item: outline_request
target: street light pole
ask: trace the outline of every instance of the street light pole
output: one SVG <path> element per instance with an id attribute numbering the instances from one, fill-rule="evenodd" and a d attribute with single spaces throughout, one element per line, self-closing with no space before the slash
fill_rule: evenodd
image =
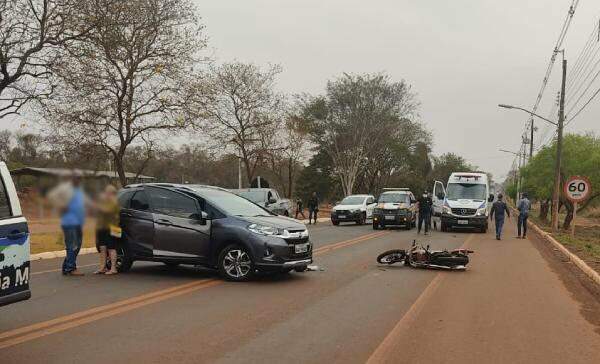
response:
<path id="1" fill-rule="evenodd" d="M 560 101 L 559 118 L 557 128 L 557 148 L 555 172 L 554 191 L 553 195 L 552 218 L 552 231 L 556 233 L 559 227 L 558 219 L 559 207 L 561 176 L 562 151 L 564 122 L 565 90 L 567 66 L 567 60 L 564 58 L 562 72 L 563 70 Z"/>
<path id="2" fill-rule="evenodd" d="M 519 196 L 521 187 L 521 175 L 520 170 L 522 166 L 522 159 L 524 156 L 524 152 L 519 151 L 518 153 L 516 152 L 511 151 L 503 149 L 499 149 L 499 151 L 512 154 L 518 157 L 518 167 L 516 171 L 514 171 L 514 175 L 513 178 L 514 178 L 517 189 L 516 191 L 515 202 L 519 200 Z"/>
<path id="3" fill-rule="evenodd" d="M 238 157 L 238 189 L 242 189 L 242 158 L 240 157 Z"/>
<path id="4" fill-rule="evenodd" d="M 517 109 L 529 113 L 529 114 L 556 126 L 557 128 L 556 159 L 554 185 L 552 207 L 552 230 L 555 234 L 558 230 L 558 218 L 560 194 L 561 174 L 562 153 L 564 121 L 565 117 L 564 113 L 566 80 L 567 72 L 567 60 L 563 59 L 561 92 L 560 99 L 559 119 L 557 123 L 541 116 L 529 110 L 523 108 L 505 104 L 498 104 L 499 107 L 510 109 Z M 533 129 L 533 120 L 532 122 L 532 131 Z M 532 149 L 530 149 L 530 153 L 532 154 Z M 533 139 L 532 137 L 531 143 L 533 143 Z"/>

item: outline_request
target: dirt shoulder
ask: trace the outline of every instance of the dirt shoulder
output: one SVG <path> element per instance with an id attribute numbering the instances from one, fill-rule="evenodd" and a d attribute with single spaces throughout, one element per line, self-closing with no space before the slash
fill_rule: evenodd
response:
<path id="1" fill-rule="evenodd" d="M 538 217 L 535 211 L 530 216 L 531 221 L 543 230 L 548 233 L 567 248 L 571 252 L 577 256 L 598 273 L 600 273 L 600 226 L 590 223 L 588 219 L 581 224 L 579 218 L 577 221 L 575 238 L 572 238 L 569 231 L 560 230 L 558 233 L 552 233 L 551 228 L 548 222 L 541 221 Z"/>

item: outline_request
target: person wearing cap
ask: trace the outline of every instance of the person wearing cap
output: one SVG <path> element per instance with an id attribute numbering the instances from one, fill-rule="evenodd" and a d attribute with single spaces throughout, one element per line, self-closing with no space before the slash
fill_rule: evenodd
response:
<path id="1" fill-rule="evenodd" d="M 510 220 L 510 213 L 507 205 L 503 200 L 503 194 L 498 194 L 496 203 L 495 201 L 492 206 L 490 214 L 490 221 L 495 217 L 496 235 L 496 239 L 501 241 L 501 236 L 502 230 L 504 223 L 504 217 L 505 213 Z"/>
<path id="2" fill-rule="evenodd" d="M 424 230 L 424 234 L 427 235 L 429 231 L 429 228 L 431 224 L 431 217 L 433 202 L 427 191 L 424 191 L 423 195 L 419 198 L 418 203 L 418 208 L 419 212 L 418 217 L 418 229 L 417 233 L 420 234 L 423 224 L 425 225 Z"/>
<path id="3" fill-rule="evenodd" d="M 521 193 L 521 199 L 517 203 L 517 207 L 519 214 L 517 224 L 518 230 L 518 234 L 517 239 L 525 239 L 527 232 L 527 223 L 529 212 L 531 207 L 531 203 L 529 199 L 527 193 Z"/>

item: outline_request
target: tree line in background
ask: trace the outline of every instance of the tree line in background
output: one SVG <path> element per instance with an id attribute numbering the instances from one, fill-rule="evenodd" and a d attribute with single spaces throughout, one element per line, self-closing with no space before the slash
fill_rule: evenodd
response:
<path id="1" fill-rule="evenodd" d="M 249 186 L 259 174 L 287 196 L 297 195 L 305 198 L 314 190 L 324 199 L 334 199 L 353 193 L 376 193 L 386 186 L 409 187 L 415 192 L 430 189 L 434 179 L 446 180 L 451 172 L 475 170 L 462 157 L 452 154 L 432 156 L 432 135 L 418 117 L 419 103 L 416 95 L 405 81 L 393 81 L 386 73 L 364 74 L 344 74 L 327 82 L 323 95 L 287 95 L 277 91 L 277 79 L 283 69 L 277 65 L 260 66 L 236 61 L 218 64 L 206 57 L 207 40 L 196 8 L 190 0 L 0 0 L 0 119 L 22 112 L 27 104 L 41 120 L 41 134 L 3 133 L 2 158 L 12 166 L 71 167 L 104 170 L 111 165 L 125 184 L 125 171 L 155 176 L 158 181 L 212 184 L 227 187 L 237 187 L 238 161 L 243 165 L 244 185 Z M 177 148 L 173 140 L 183 140 Z"/>
<path id="2" fill-rule="evenodd" d="M 568 134 L 564 136 L 561 175 L 563 185 L 569 177 L 577 175 L 587 176 L 595 189 L 589 199 L 578 207 L 578 212 L 584 212 L 593 206 L 598 206 L 600 199 L 600 192 L 596 186 L 600 186 L 600 138 L 592 134 Z M 556 156 L 556 140 L 540 150 L 520 172 L 522 180 L 521 191 L 527 192 L 531 198 L 541 202 L 540 215 L 541 220 L 547 220 L 551 206 Z M 574 205 L 561 194 L 559 209 L 566 212 L 562 227 L 569 230 L 573 217 Z M 516 179 L 514 175 L 509 178 L 506 192 L 513 196 L 517 193 Z"/>

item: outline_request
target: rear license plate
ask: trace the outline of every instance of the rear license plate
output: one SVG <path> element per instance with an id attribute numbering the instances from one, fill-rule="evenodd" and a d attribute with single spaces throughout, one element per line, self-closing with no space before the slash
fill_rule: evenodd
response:
<path id="1" fill-rule="evenodd" d="M 305 243 L 303 244 L 299 244 L 295 245 L 295 253 L 297 254 L 304 253 L 308 252 L 309 247 L 309 243 Z"/>
<path id="2" fill-rule="evenodd" d="M 391 216 L 387 215 L 385 216 L 385 220 L 395 220 L 395 216 Z"/>
<path id="3" fill-rule="evenodd" d="M 342 219 L 346 218 L 346 215 L 338 215 L 338 218 Z"/>
<path id="4" fill-rule="evenodd" d="M 458 220 L 458 224 L 461 225 L 468 225 L 469 221 L 467 220 Z"/>

